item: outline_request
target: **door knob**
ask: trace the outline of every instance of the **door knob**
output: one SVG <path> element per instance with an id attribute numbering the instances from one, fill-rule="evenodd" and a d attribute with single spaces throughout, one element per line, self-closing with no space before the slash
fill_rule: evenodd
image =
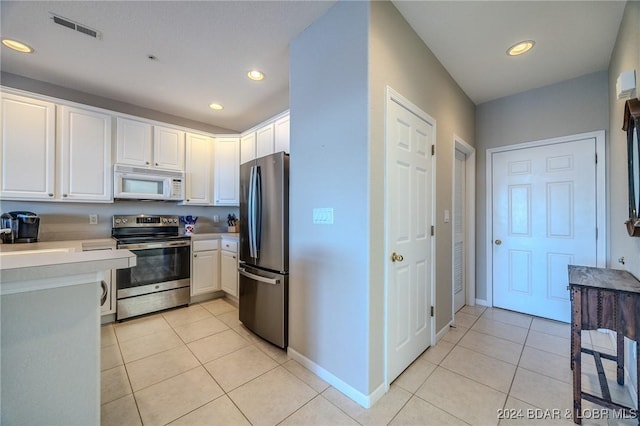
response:
<path id="1" fill-rule="evenodd" d="M 495 244 L 497 245 L 501 245 L 502 243 L 503 242 L 499 239 L 497 239 L 496 241 L 495 239 Z"/>
<path id="2" fill-rule="evenodd" d="M 393 252 L 391 256 L 392 263 L 393 262 L 402 262 L 403 260 L 403 256 L 394 252 Z"/>

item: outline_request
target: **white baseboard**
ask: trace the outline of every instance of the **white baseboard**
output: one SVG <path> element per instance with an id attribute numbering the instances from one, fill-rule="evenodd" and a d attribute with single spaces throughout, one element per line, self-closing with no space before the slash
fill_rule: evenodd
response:
<path id="1" fill-rule="evenodd" d="M 491 305 L 488 301 L 484 299 L 480 299 L 476 298 L 475 302 L 477 306 L 478 305 L 490 307 Z"/>
<path id="2" fill-rule="evenodd" d="M 450 327 L 453 323 L 453 321 L 451 321 L 444 326 L 436 335 L 436 339 L 434 343 L 433 342 L 434 346 L 442 337 L 448 333 Z"/>
<path id="3" fill-rule="evenodd" d="M 369 408 L 383 396 L 387 391 L 384 382 L 369 395 L 364 394 L 354 388 L 323 368 L 307 358 L 289 346 L 287 353 L 292 359 L 298 362 L 321 378 L 335 388 L 360 405 L 365 408 Z"/>

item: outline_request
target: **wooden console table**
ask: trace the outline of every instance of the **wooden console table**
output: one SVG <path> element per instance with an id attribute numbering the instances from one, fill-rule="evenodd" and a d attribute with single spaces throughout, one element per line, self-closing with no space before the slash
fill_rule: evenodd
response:
<path id="1" fill-rule="evenodd" d="M 640 419 L 637 408 L 627 407 L 612 401 L 602 363 L 602 358 L 617 362 L 617 384 L 624 385 L 624 336 L 636 342 L 636 349 L 640 349 L 640 281 L 626 271 L 569 265 L 569 285 L 572 309 L 571 330 L 571 367 L 573 371 L 573 419 L 576 424 L 581 424 L 582 412 L 582 399 L 615 410 L 619 410 L 629 416 L 637 416 L 640 426 Z M 601 328 L 615 331 L 617 335 L 616 356 L 581 347 L 581 331 Z M 586 353 L 593 356 L 596 364 L 602 397 L 583 392 L 581 386 L 581 353 Z M 640 379 L 640 357 L 637 357 L 637 372 Z M 638 399 L 640 402 L 640 381 L 638 391 Z"/>

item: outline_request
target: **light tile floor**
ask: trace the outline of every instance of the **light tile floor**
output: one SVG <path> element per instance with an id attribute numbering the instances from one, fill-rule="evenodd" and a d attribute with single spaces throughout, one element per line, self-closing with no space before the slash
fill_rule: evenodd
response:
<path id="1" fill-rule="evenodd" d="M 288 358 L 285 352 L 259 339 L 240 324 L 236 308 L 222 298 L 208 302 L 102 327 L 102 371 L 101 375 L 102 425 L 359 425 L 485 425 L 530 423 L 571 425 L 566 415 L 572 407 L 572 389 L 569 356 L 570 325 L 494 308 L 464 307 L 456 316 L 456 325 L 435 345 L 427 350 L 392 384 L 388 393 L 370 409 L 362 408 L 295 361 Z M 607 419 L 600 407 L 583 402 L 585 416 L 584 425 L 637 425 L 637 421 Z M 583 356 L 583 386 L 599 395 L 595 366 L 591 357 Z M 583 346 L 612 351 L 608 336 L 595 330 L 583 334 Z M 614 400 L 630 406 L 631 401 L 628 390 L 613 381 L 609 383 Z M 605 360 L 608 377 L 615 377 L 615 365 Z"/>

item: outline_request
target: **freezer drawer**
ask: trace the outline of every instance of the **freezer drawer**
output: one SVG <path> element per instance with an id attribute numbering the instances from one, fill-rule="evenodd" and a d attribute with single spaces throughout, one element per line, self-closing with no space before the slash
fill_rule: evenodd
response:
<path id="1" fill-rule="evenodd" d="M 239 268 L 239 319 L 247 328 L 266 340 L 282 348 L 286 348 L 288 344 L 288 274 L 278 274 L 247 266 L 242 264 Z"/>

